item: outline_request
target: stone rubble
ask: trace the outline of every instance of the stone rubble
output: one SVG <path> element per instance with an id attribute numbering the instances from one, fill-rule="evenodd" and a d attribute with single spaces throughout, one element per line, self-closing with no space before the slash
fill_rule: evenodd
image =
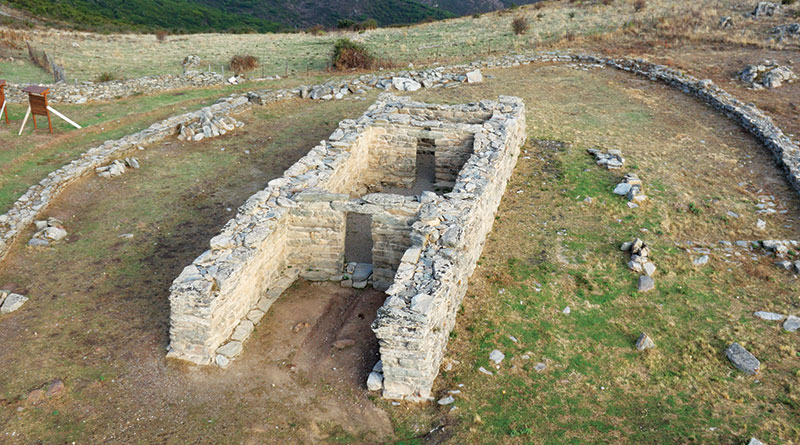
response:
<path id="1" fill-rule="evenodd" d="M 111 164 L 94 169 L 98 175 L 103 178 L 110 178 L 120 176 L 125 173 L 127 168 L 139 169 L 140 165 L 138 159 L 134 157 L 127 157 L 122 160 L 114 160 Z"/>
<path id="2" fill-rule="evenodd" d="M 180 125 L 177 138 L 181 141 L 199 141 L 220 136 L 232 131 L 237 128 L 244 127 L 243 123 L 230 116 L 212 114 L 209 110 L 205 110 L 202 114 L 199 119 L 184 123 Z"/>
<path id="3" fill-rule="evenodd" d="M 628 200 L 628 201 L 638 205 L 646 200 L 647 196 L 643 192 L 643 183 L 636 174 L 631 173 L 627 173 L 623 178 L 622 182 L 617 185 L 613 191 L 614 194 L 625 196 Z"/>
<path id="4" fill-rule="evenodd" d="M 623 243 L 620 248 L 621 251 L 630 253 L 630 259 L 628 263 L 628 268 L 633 271 L 648 276 L 648 277 L 653 275 L 656 269 L 655 265 L 649 260 L 650 249 L 641 239 L 637 238 L 633 240 Z"/>
<path id="5" fill-rule="evenodd" d="M 790 314 L 786 319 L 783 324 L 783 329 L 789 332 L 794 332 L 800 329 L 800 317 L 795 316 Z"/>
<path id="6" fill-rule="evenodd" d="M 59 220 L 55 218 L 49 218 L 45 221 L 36 221 L 35 224 L 37 231 L 27 245 L 34 247 L 44 247 L 48 246 L 53 242 L 59 241 L 67 236 L 67 232 L 63 227 L 63 223 Z"/>
<path id="7" fill-rule="evenodd" d="M 594 148 L 586 150 L 595 157 L 598 165 L 604 166 L 608 169 L 620 169 L 623 165 L 625 161 L 621 154 L 621 151 L 616 149 L 611 149 L 606 152 L 604 152 Z"/>
<path id="8" fill-rule="evenodd" d="M 777 26 L 770 31 L 773 36 L 778 42 L 782 42 L 785 40 L 790 40 L 800 38 L 800 23 L 793 23 L 789 24 L 785 24 Z"/>
<path id="9" fill-rule="evenodd" d="M 19 294 L 13 293 L 9 291 L 0 290 L 0 314 L 7 314 L 15 311 L 19 309 L 24 303 L 28 301 L 28 298 L 24 296 Z"/>
<path id="10" fill-rule="evenodd" d="M 758 373 L 760 369 L 760 363 L 758 359 L 738 343 L 733 343 L 726 349 L 725 354 L 728 359 L 736 368 L 745 373 L 753 375 Z"/>
<path id="11" fill-rule="evenodd" d="M 794 82 L 798 77 L 789 66 L 782 66 L 773 61 L 766 60 L 756 65 L 749 65 L 739 73 L 739 78 L 753 89 L 760 89 L 767 88 L 772 89 L 777 88 L 786 83 Z"/>
<path id="12" fill-rule="evenodd" d="M 780 9 L 780 5 L 776 3 L 762 1 L 757 4 L 755 8 L 750 14 L 755 18 L 766 17 L 770 17 L 774 15 Z"/>

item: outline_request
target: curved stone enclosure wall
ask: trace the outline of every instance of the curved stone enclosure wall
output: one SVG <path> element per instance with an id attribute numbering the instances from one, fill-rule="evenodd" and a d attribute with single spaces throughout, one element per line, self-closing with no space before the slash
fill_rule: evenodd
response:
<path id="1" fill-rule="evenodd" d="M 242 349 L 254 319 L 259 319 L 281 293 L 298 277 L 310 280 L 342 280 L 347 212 L 372 215 L 374 287 L 389 290 L 391 305 L 375 323 L 384 362 L 388 397 L 426 397 L 436 374 L 456 312 L 480 252 L 525 137 L 524 104 L 518 99 L 508 97 L 459 106 L 428 105 L 385 94 L 357 120 L 344 120 L 330 138 L 314 148 L 265 189 L 250 198 L 210 243 L 210 249 L 184 269 L 171 288 L 170 356 L 200 364 L 214 363 L 225 367 Z M 397 194 L 398 189 L 412 186 L 414 161 L 422 142 L 437 155 L 437 175 L 455 168 L 453 191 L 440 196 L 428 190 L 412 196 Z M 416 340 L 405 338 L 408 328 L 404 316 L 397 316 L 398 304 L 407 300 L 407 306 L 424 314 L 416 319 Z M 421 306 L 421 297 L 411 300 L 424 292 L 431 300 Z M 419 378 L 407 375 L 413 370 L 421 374 Z M 403 361 L 393 360 L 403 353 Z M 388 187 L 395 193 L 383 193 Z"/>

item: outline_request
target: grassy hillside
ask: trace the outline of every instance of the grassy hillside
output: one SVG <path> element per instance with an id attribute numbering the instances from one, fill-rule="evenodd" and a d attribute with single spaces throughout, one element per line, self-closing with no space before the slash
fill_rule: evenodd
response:
<path id="1" fill-rule="evenodd" d="M 112 0 L 105 1 L 92 0 L 3 0 L 2 3 L 24 10 L 38 17 L 64 21 L 77 29 L 100 30 L 166 30 L 186 32 L 274 32 L 318 24 L 333 26 L 341 19 L 363 20 L 372 17 L 381 25 L 406 24 L 443 19 L 452 16 L 449 12 L 411 0 L 328 0 L 316 2 L 294 2 L 287 0 Z"/>

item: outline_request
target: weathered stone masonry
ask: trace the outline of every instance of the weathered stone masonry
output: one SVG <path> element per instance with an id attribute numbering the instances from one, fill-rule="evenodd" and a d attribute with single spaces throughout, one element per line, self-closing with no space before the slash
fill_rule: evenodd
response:
<path id="1" fill-rule="evenodd" d="M 373 286 L 390 295 L 373 326 L 379 340 L 384 366 L 386 398 L 428 399 L 458 308 L 514 166 L 525 137 L 524 104 L 517 98 L 501 97 L 499 101 L 456 106 L 427 105 L 384 94 L 359 120 L 344 120 L 330 138 L 313 149 L 264 190 L 251 197 L 217 237 L 212 238 L 209 249 L 181 273 L 171 288 L 170 356 L 201 364 L 216 363 L 225 367 L 242 349 L 242 343 L 252 329 L 252 319 L 258 319 L 297 277 L 313 280 L 342 280 L 347 213 L 371 214 L 373 243 Z M 414 185 L 416 155 L 431 150 L 437 167 L 434 188 L 453 189 L 441 196 L 427 190 L 413 196 L 382 192 Z"/>

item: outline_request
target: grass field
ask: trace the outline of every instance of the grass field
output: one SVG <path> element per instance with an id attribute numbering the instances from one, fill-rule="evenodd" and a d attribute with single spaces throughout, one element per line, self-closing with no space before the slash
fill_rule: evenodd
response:
<path id="1" fill-rule="evenodd" d="M 116 34 L 102 35 L 76 32 L 42 31 L 20 32 L 15 44 L 24 49 L 24 40 L 29 40 L 35 46 L 56 55 L 57 62 L 65 66 L 69 80 L 94 80 L 100 73 L 111 72 L 127 79 L 156 74 L 178 74 L 182 72 L 181 62 L 188 54 L 196 55 L 205 61 L 201 68 L 220 72 L 234 54 L 249 54 L 260 58 L 263 67 L 254 74 L 279 75 L 326 69 L 335 39 L 348 37 L 362 42 L 379 57 L 390 60 L 402 68 L 412 62 L 418 65 L 436 61 L 445 62 L 474 59 L 489 54 L 501 54 L 533 50 L 557 41 L 581 36 L 594 37 L 667 24 L 669 29 L 680 29 L 700 38 L 726 38 L 748 43 L 763 44 L 765 36 L 746 28 L 723 32 L 716 28 L 720 15 L 734 15 L 737 19 L 754 5 L 724 0 L 671 1 L 665 0 L 647 0 L 645 8 L 637 12 L 631 1 L 617 0 L 608 5 L 597 2 L 570 2 L 562 0 L 481 15 L 477 18 L 466 17 L 408 27 L 378 29 L 360 33 L 335 32 L 319 36 L 302 33 L 290 34 L 203 34 L 171 36 L 161 43 L 152 35 Z M 41 81 L 42 76 L 33 69 L 23 69 L 16 63 L 0 61 L 0 76 L 8 77 L 13 83 Z M 517 17 L 524 17 L 530 22 L 530 29 L 525 35 L 514 35 L 510 22 Z M 27 56 L 20 50 L 18 59 L 27 60 Z"/>
<path id="2" fill-rule="evenodd" d="M 16 247 L 0 267 L 0 287 L 11 284 L 32 297 L 24 307 L 0 322 L 0 360 L 6 364 L 0 379 L 0 425 L 7 441 L 129 441 L 348 442 L 390 439 L 413 443 L 444 440 L 472 443 L 659 443 L 686 442 L 743 443 L 753 434 L 768 443 L 792 443 L 800 439 L 800 362 L 796 336 L 751 315 L 754 310 L 798 313 L 798 281 L 757 251 L 740 257 L 715 248 L 707 265 L 692 266 L 696 252 L 685 248 L 717 245 L 719 240 L 800 239 L 793 216 L 800 212 L 800 198 L 788 186 L 765 149 L 737 126 L 700 103 L 669 88 L 611 70 L 580 71 L 562 67 L 534 66 L 484 72 L 495 77 L 479 85 L 415 93 L 413 97 L 433 102 L 459 103 L 506 94 L 520 95 L 527 103 L 528 140 L 506 193 L 450 341 L 444 367 L 434 387 L 437 396 L 458 388 L 455 406 L 392 405 L 322 368 L 291 372 L 289 365 L 301 351 L 265 349 L 278 326 L 276 318 L 261 321 L 241 358 L 226 371 L 188 367 L 164 360 L 168 321 L 167 289 L 175 275 L 198 254 L 236 206 L 325 136 L 345 117 L 357 117 L 370 102 L 294 102 L 261 108 L 240 117 L 248 125 L 231 135 L 191 145 L 170 141 L 146 149 L 140 157 L 143 168 L 111 181 L 90 177 L 71 188 L 47 214 L 64 220 L 70 235 L 66 242 L 45 251 Z M 601 170 L 585 152 L 588 147 L 620 148 L 627 159 L 625 171 L 635 171 L 644 181 L 649 203 L 631 210 L 611 190 L 623 173 Z M 638 235 L 652 245 L 657 289 L 644 295 L 635 292 L 636 275 L 627 270 L 619 244 Z M 757 378 L 743 376 L 728 364 L 722 351 L 732 340 L 742 343 L 762 361 L 763 371 Z M 30 406 L 26 394 L 59 377 L 69 389 L 62 397 Z M 302 285 L 277 302 L 273 311 L 289 311 L 291 300 L 319 289 Z M 787 214 L 756 215 L 759 197 L 767 195 Z M 655 340 L 657 349 L 639 354 L 632 345 L 643 330 Z M 497 347 L 508 356 L 497 370 L 489 366 L 488 353 Z M 766 231 L 756 230 L 756 218 L 767 219 Z M 482 366 L 496 371 L 490 378 L 476 370 Z M 540 373 L 533 368 L 541 361 L 548 367 Z"/>

